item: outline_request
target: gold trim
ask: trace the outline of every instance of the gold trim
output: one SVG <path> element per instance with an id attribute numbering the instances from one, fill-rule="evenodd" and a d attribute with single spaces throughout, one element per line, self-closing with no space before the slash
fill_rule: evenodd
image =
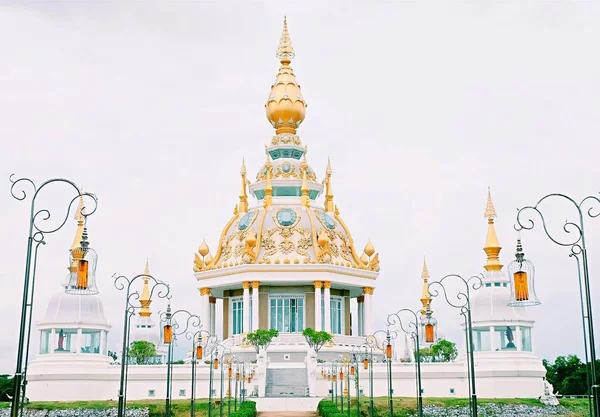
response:
<path id="1" fill-rule="evenodd" d="M 260 286 L 260 281 L 252 281 L 252 288 L 254 289 L 258 289 Z"/>
<path id="2" fill-rule="evenodd" d="M 374 288 L 372 287 L 364 287 L 363 290 L 365 295 L 373 295 L 374 293 Z"/>
<path id="3" fill-rule="evenodd" d="M 239 218 L 239 213 L 237 213 L 233 215 L 233 216 L 226 225 L 221 234 L 218 247 L 217 252 L 215 256 L 209 264 L 205 266 L 209 267 L 207 268 L 214 267 L 219 260 L 222 253 L 222 249 L 223 245 L 222 245 L 227 233 L 231 227 L 235 220 Z"/>
<path id="4" fill-rule="evenodd" d="M 200 288 L 200 295 L 203 296 L 210 295 L 211 291 L 212 290 L 208 287 L 202 287 L 204 288 Z"/>
<path id="5" fill-rule="evenodd" d="M 336 209 L 335 216 L 335 218 L 341 225 L 350 240 L 350 244 L 352 256 L 354 260 L 357 265 L 362 265 L 366 267 L 367 265 L 362 263 L 362 262 L 356 252 L 356 250 L 354 246 L 354 241 L 350 232 L 344 221 L 343 221 L 339 215 L 339 213 Z"/>
<path id="6" fill-rule="evenodd" d="M 329 281 L 324 281 L 323 283 L 323 287 L 326 289 L 330 289 L 331 287 L 331 282 Z"/>
<path id="7" fill-rule="evenodd" d="M 251 283 L 250 281 L 244 281 L 242 284 L 243 289 L 246 290 L 250 289 Z"/>
<path id="8" fill-rule="evenodd" d="M 314 281 L 314 285 L 315 289 L 321 289 L 323 286 L 323 282 L 321 281 Z"/>

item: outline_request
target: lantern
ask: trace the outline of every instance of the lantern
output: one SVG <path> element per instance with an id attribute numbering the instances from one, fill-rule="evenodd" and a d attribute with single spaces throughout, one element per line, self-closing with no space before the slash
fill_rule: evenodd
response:
<path id="1" fill-rule="evenodd" d="M 386 357 L 387 359 L 391 359 L 392 357 L 392 346 L 389 342 L 386 346 Z"/>
<path id="2" fill-rule="evenodd" d="M 333 381 L 336 382 L 337 380 L 337 376 L 335 373 L 333 376 Z"/>
<path id="3" fill-rule="evenodd" d="M 196 348 L 196 358 L 198 359 L 202 359 L 203 355 L 203 349 L 202 345 L 198 345 Z"/>
<path id="4" fill-rule="evenodd" d="M 355 370 L 354 366 L 351 366 L 350 369 L 350 375 L 353 376 L 355 375 Z"/>
<path id="5" fill-rule="evenodd" d="M 214 369 L 217 370 L 218 370 L 219 366 L 219 360 L 220 359 L 216 358 L 214 360 Z"/>
<path id="6" fill-rule="evenodd" d="M 236 381 L 240 381 L 240 373 L 238 372 L 236 372 Z"/>
<path id="7" fill-rule="evenodd" d="M 510 279 L 511 291 L 511 299 L 507 306 L 516 307 L 522 307 L 539 305 L 540 303 L 535 293 L 534 284 L 534 279 L 535 271 L 533 263 L 525 258 L 520 238 L 518 238 L 515 259 L 507 267 Z"/>
<path id="8" fill-rule="evenodd" d="M 70 250 L 69 268 L 69 281 L 65 289 L 65 293 L 80 295 L 93 295 L 99 292 L 96 285 L 96 269 L 98 256 L 95 250 L 89 247 L 87 229 L 84 226 L 80 245 Z"/>
<path id="9" fill-rule="evenodd" d="M 363 366 L 365 370 L 368 370 L 369 368 L 369 362 L 368 358 L 365 358 L 363 362 Z"/>
<path id="10" fill-rule="evenodd" d="M 165 325 L 164 326 L 164 330 L 163 334 L 164 342 L 165 344 L 169 344 L 172 342 L 173 336 L 173 330 L 171 325 L 167 324 Z"/>
<path id="11" fill-rule="evenodd" d="M 433 343 L 434 341 L 434 328 L 433 324 L 429 323 L 425 325 L 425 339 L 426 343 Z"/>
<path id="12" fill-rule="evenodd" d="M 327 380 L 330 381 L 331 381 L 331 374 L 328 374 L 327 376 Z"/>
<path id="13" fill-rule="evenodd" d="M 252 377 L 249 377 L 248 380 L 249 385 L 250 384 L 252 380 Z"/>
<path id="14" fill-rule="evenodd" d="M 342 380 L 344 379 L 344 375 L 343 371 L 340 371 L 339 377 L 341 381 Z"/>
<path id="15" fill-rule="evenodd" d="M 231 365 L 228 369 L 228 378 L 232 378 L 232 370 Z"/>

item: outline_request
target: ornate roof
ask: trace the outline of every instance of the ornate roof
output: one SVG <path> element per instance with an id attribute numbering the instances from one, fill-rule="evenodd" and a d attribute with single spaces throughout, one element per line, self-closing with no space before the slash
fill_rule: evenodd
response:
<path id="1" fill-rule="evenodd" d="M 277 53 L 281 66 L 266 104 L 267 116 L 276 131 L 265 151 L 265 163 L 260 167 L 253 183 L 248 180 L 246 166 L 242 163 L 239 202 L 234 209 L 233 215 L 224 227 L 216 250 L 212 253 L 204 240 L 195 256 L 194 271 L 199 272 L 248 264 L 287 264 L 291 265 L 324 264 L 375 271 L 379 271 L 379 256 L 369 240 L 362 253 L 357 252 L 350 232 L 333 201 L 331 165 L 328 161 L 324 180 L 318 181 L 316 172 L 310 167 L 307 158 L 307 151 L 296 131 L 305 116 L 306 105 L 290 64 L 295 55 L 285 19 L 283 32 Z M 325 202 L 321 205 L 316 201 L 325 190 Z M 249 204 L 248 194 L 256 199 L 256 205 Z"/>

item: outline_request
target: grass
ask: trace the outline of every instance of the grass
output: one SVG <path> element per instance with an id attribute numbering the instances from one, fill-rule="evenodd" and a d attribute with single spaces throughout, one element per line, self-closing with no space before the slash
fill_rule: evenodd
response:
<path id="1" fill-rule="evenodd" d="M 27 408 L 51 410 L 79 408 L 96 409 L 117 408 L 117 401 L 80 401 L 76 402 L 31 402 Z M 588 417 L 588 399 L 561 399 L 560 404 L 566 408 L 569 413 L 563 416 L 576 417 Z M 131 401 L 127 404 L 127 408 L 148 408 L 150 412 L 150 417 L 163 417 L 165 413 L 165 400 L 155 400 Z M 414 416 L 416 408 L 416 398 L 393 398 L 395 416 L 400 417 Z M 436 405 L 441 407 L 468 406 L 469 402 L 467 398 L 423 398 L 424 405 Z M 532 406 L 542 406 L 538 399 L 478 399 L 479 404 L 493 403 L 498 404 L 522 404 Z M 190 413 L 190 400 L 172 400 L 172 417 L 187 417 Z M 387 417 L 388 403 L 385 397 L 374 398 L 375 417 Z M 208 403 L 206 399 L 197 399 L 196 404 L 196 417 L 203 417 L 207 416 Z M 361 414 L 368 415 L 369 399 L 364 397 L 361 400 Z M 356 402 L 351 398 L 351 407 L 352 415 L 355 416 Z M 8 408 L 10 403 L 0 403 L 0 408 Z M 225 403 L 223 415 L 227 415 L 227 403 Z M 219 408 L 215 408 L 213 415 L 219 415 Z M 232 401 L 232 411 L 234 405 Z M 346 407 L 346 401 L 343 406 Z"/>

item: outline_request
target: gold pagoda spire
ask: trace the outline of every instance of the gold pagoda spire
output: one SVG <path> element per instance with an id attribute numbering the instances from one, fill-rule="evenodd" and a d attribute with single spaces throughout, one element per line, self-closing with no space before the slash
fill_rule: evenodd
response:
<path id="1" fill-rule="evenodd" d="M 266 179 L 265 195 L 264 200 L 265 207 L 269 207 L 272 206 L 272 194 L 273 190 L 271 182 L 272 170 L 272 166 L 269 154 L 267 150 L 266 155 L 266 164 L 265 166 L 267 170 Z"/>
<path id="2" fill-rule="evenodd" d="M 149 281 L 149 274 L 150 276 L 148 259 L 146 259 L 146 263 L 144 273 L 144 284 L 142 293 L 140 297 L 140 303 L 142 307 L 139 313 L 140 316 L 149 317 L 151 314 L 150 308 L 149 308 L 152 301 L 150 298 Z"/>
<path id="3" fill-rule="evenodd" d="M 77 230 L 72 243 L 70 250 L 77 248 L 81 245 L 82 236 L 83 236 L 84 223 L 85 217 L 83 213 L 84 209 L 84 201 L 83 196 L 80 196 L 78 206 L 75 213 L 74 218 L 77 222 Z"/>
<path id="4" fill-rule="evenodd" d="M 429 291 L 429 287 L 428 280 L 430 277 L 427 267 L 426 261 L 424 257 L 423 268 L 421 276 L 423 280 L 423 288 L 421 298 L 420 300 L 422 304 L 423 309 L 422 309 L 420 314 L 425 315 L 428 307 L 432 306 L 431 305 L 432 298 Z"/>
<path id="5" fill-rule="evenodd" d="M 490 188 L 488 186 L 488 197 L 484 215 L 488 220 L 488 230 L 484 250 L 487 255 L 487 261 L 484 267 L 487 271 L 497 271 L 501 270 L 503 266 L 500 262 L 499 258 L 499 254 L 502 248 L 499 243 L 494 224 L 494 218 L 497 217 L 495 209 L 492 200 Z"/>
<path id="6" fill-rule="evenodd" d="M 330 159 L 328 157 L 328 163 L 327 163 L 325 183 L 326 187 L 325 206 L 325 212 L 334 212 L 335 206 L 333 200 L 334 195 L 332 190 L 331 179 L 332 171 Z"/>
<path id="7" fill-rule="evenodd" d="M 310 206 L 309 191 L 308 185 L 307 174 L 308 165 L 306 159 L 306 152 L 305 150 L 303 162 L 301 164 L 302 175 L 301 198 L 301 202 L 302 206 L 307 208 Z"/>
<path id="8" fill-rule="evenodd" d="M 276 134 L 295 134 L 297 129 L 304 120 L 306 111 L 306 104 L 302 95 L 300 87 L 297 82 L 292 68 L 290 66 L 291 61 L 295 56 L 295 52 L 289 35 L 287 23 L 287 18 L 284 19 L 283 29 L 276 55 L 280 59 L 281 65 L 275 83 L 272 85 L 268 100 L 265 105 L 267 118 L 276 130 Z"/>
<path id="9" fill-rule="evenodd" d="M 248 202 L 247 189 L 248 181 L 246 177 L 247 173 L 245 165 L 245 161 L 243 159 L 242 163 L 241 172 L 240 170 L 242 184 L 241 185 L 241 189 L 239 199 L 240 199 L 239 208 L 239 212 L 248 213 Z"/>

